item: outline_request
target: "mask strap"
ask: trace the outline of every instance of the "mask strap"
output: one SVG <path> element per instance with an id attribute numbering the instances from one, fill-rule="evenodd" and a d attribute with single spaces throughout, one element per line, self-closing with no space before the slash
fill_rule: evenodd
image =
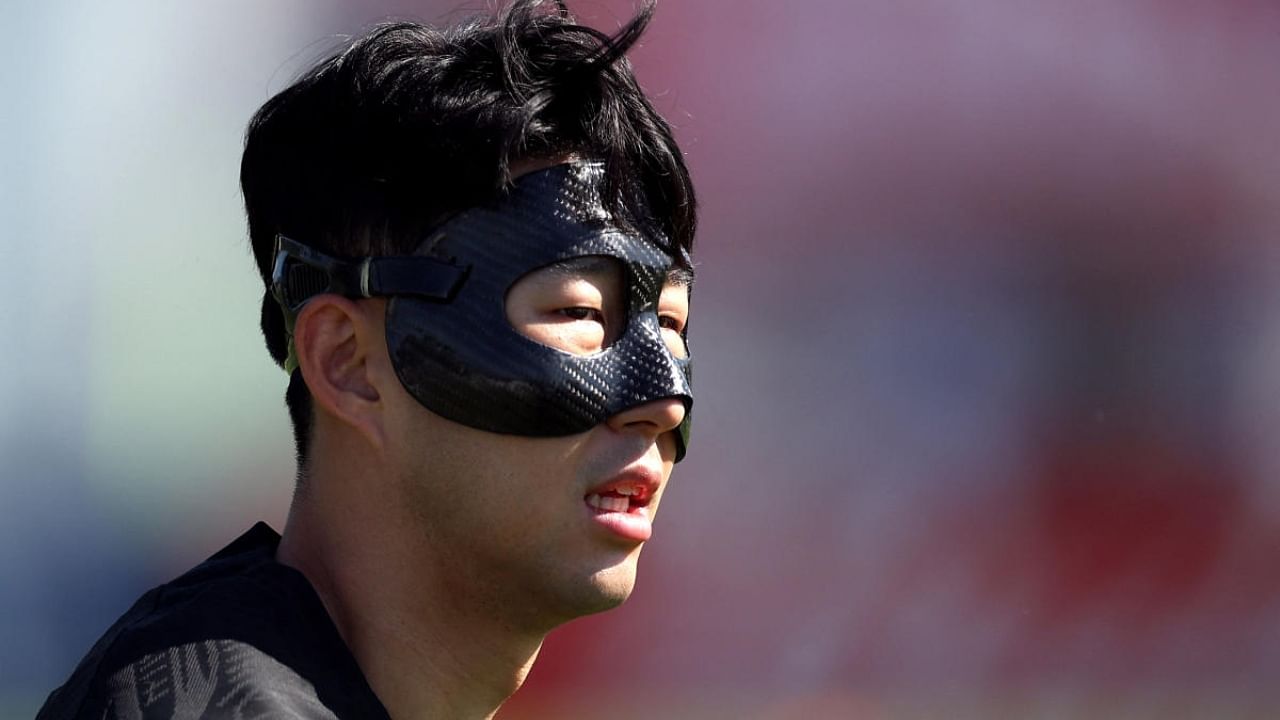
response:
<path id="1" fill-rule="evenodd" d="M 297 314 L 309 299 L 320 294 L 331 293 L 354 299 L 403 295 L 429 299 L 442 303 L 451 301 L 465 280 L 469 269 L 441 259 L 418 256 L 398 256 L 368 257 L 350 260 L 335 258 L 280 234 L 276 238 L 271 292 L 281 306 L 288 343 L 288 353 L 283 367 L 289 375 L 299 366 L 293 339 L 293 330 Z"/>

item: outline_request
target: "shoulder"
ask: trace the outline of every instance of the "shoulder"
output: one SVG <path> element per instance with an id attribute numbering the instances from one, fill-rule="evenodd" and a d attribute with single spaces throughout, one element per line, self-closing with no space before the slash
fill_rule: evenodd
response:
<path id="1" fill-rule="evenodd" d="M 211 640 L 234 640 L 275 653 L 276 645 L 283 649 L 293 647 L 295 635 L 306 636 L 307 626 L 328 619 L 306 580 L 298 572 L 274 562 L 274 554 L 280 536 L 261 522 L 220 551 L 181 576 L 148 592 L 104 635 L 101 655 L 104 669 L 119 668 L 162 649 L 192 645 Z"/>
<path id="2" fill-rule="evenodd" d="M 51 694 L 38 719 L 78 718 L 269 717 L 328 718 L 342 716 L 375 717 L 381 709 L 309 583 L 300 573 L 273 560 L 279 536 L 261 522 L 215 555 L 178 578 L 148 592 L 108 630 L 78 666 L 67 683 Z M 362 710 L 352 716 L 351 706 Z"/>
<path id="3" fill-rule="evenodd" d="M 233 640 L 207 640 L 168 648 L 146 655 L 123 667 L 110 676 L 100 702 L 102 717 L 114 720 L 144 720 L 178 718 L 238 718 L 279 717 L 336 720 L 337 716 L 321 702 L 313 685 L 284 664 L 251 645 Z"/>

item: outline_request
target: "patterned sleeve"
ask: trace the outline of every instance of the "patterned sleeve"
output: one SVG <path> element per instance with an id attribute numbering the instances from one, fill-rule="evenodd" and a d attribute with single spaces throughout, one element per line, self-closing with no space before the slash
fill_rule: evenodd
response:
<path id="1" fill-rule="evenodd" d="M 251 645 L 231 640 L 213 640 L 172 647 L 146 656 L 121 669 L 110 677 L 106 705 L 101 715 L 91 715 L 102 720 L 172 720 L 176 719 L 231 720 L 274 719 L 337 720 L 333 712 L 323 705 L 311 684 L 289 668 Z"/>

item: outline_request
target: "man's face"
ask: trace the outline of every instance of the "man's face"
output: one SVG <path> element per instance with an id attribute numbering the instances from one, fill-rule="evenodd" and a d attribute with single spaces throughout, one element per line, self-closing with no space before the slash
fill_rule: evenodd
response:
<path id="1" fill-rule="evenodd" d="M 443 262 L 465 274 L 446 299 L 401 294 L 388 301 L 386 339 L 395 370 L 405 389 L 430 411 L 464 425 L 489 432 L 541 437 L 577 435 L 628 409 L 658 398 L 682 397 L 687 410 L 692 404 L 690 359 L 677 357 L 657 313 L 661 292 L 672 268 L 687 265 L 679 250 L 656 230 L 640 230 L 614 215 L 602 199 L 607 170 L 599 160 L 556 164 L 520 178 L 493 202 L 464 210 L 426 236 L 413 254 L 425 257 L 434 267 Z M 504 303 L 518 283 L 536 270 L 593 257 L 610 259 L 621 266 L 626 286 L 625 322 L 610 323 L 610 331 L 622 333 L 602 352 L 579 354 L 546 346 L 515 329 Z M 680 429 L 676 461 L 683 455 L 689 429 L 687 420 Z"/>
<path id="2" fill-rule="evenodd" d="M 456 423 L 432 413 L 396 384 L 386 399 L 393 436 L 389 444 L 404 500 L 442 581 L 457 584 L 455 597 L 480 598 L 527 610 L 529 624 L 553 625 L 581 615 L 614 607 L 627 598 L 634 584 L 636 559 L 649 533 L 677 454 L 674 431 L 685 417 L 685 404 L 679 397 L 656 400 L 622 411 L 584 433 L 562 437 L 540 438 L 491 433 Z M 600 352 L 619 336 L 626 317 L 623 269 L 614 259 L 592 255 L 529 272 L 511 288 L 506 297 L 506 316 L 515 330 L 544 345 L 581 356 Z M 663 288 L 658 309 L 663 338 L 674 355 L 686 353 L 681 333 L 689 318 L 688 284 L 676 273 Z"/>

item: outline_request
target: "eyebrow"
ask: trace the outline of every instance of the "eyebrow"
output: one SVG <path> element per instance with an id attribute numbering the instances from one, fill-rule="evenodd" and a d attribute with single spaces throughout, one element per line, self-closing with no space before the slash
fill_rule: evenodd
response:
<path id="1" fill-rule="evenodd" d="M 692 287 L 695 277 L 695 275 L 692 269 L 677 267 L 673 267 L 667 274 L 666 283 L 672 285 L 679 287 Z"/>

